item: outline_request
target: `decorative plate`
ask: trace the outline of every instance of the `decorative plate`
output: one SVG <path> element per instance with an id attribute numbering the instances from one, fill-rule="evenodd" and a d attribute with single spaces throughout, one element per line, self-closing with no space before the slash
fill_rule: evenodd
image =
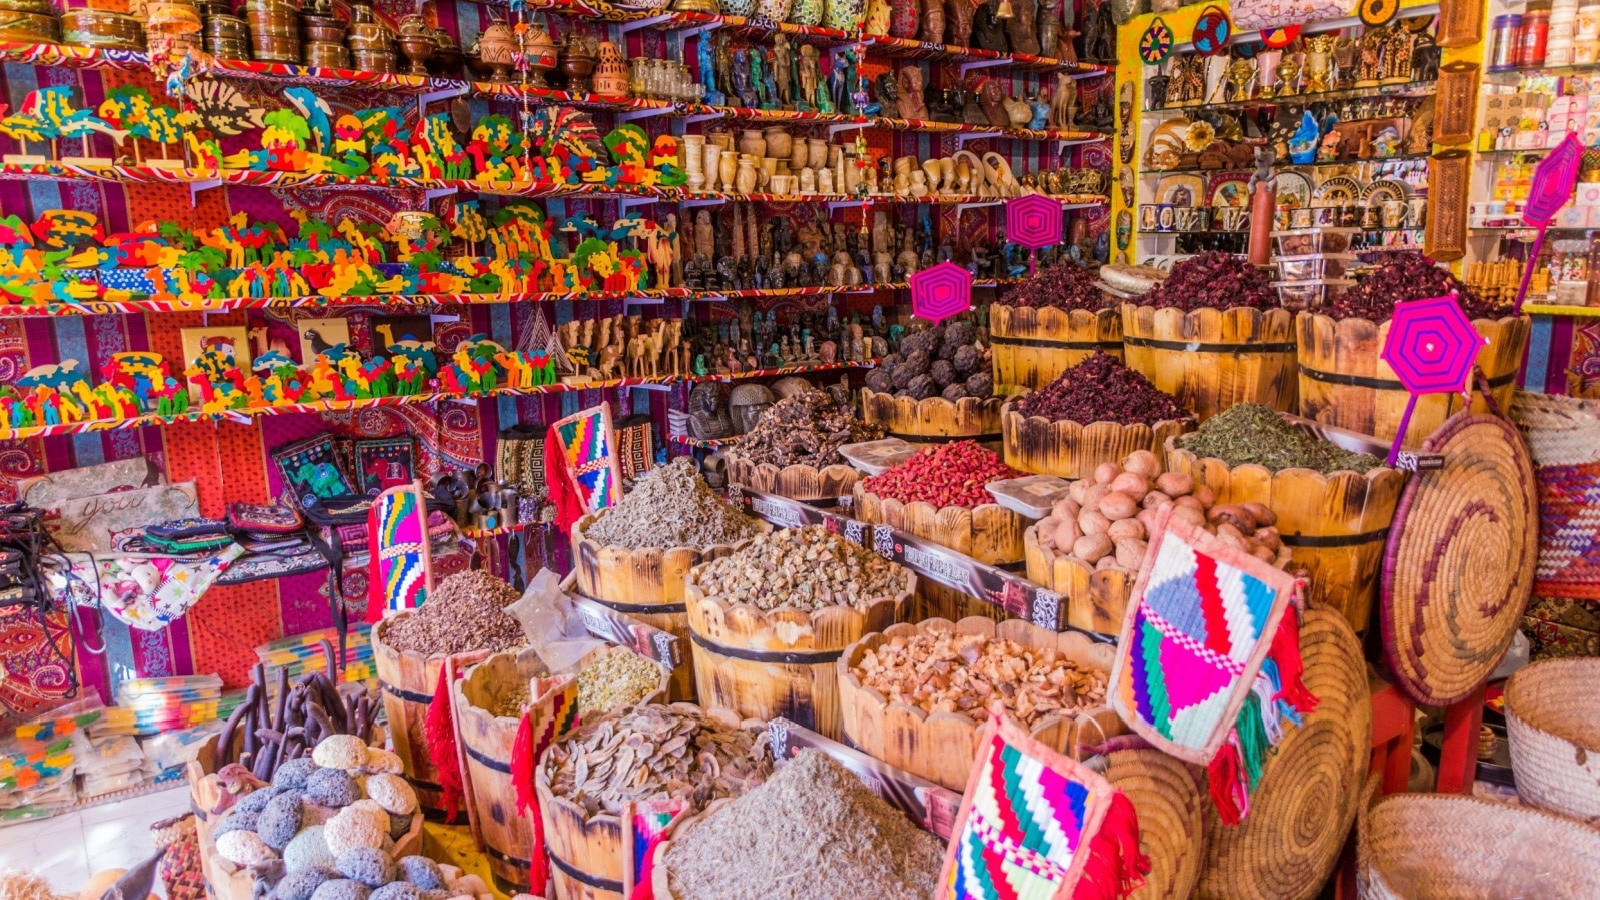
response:
<path id="1" fill-rule="evenodd" d="M 1379 179 L 1371 183 L 1363 193 L 1361 199 L 1368 205 L 1389 200 L 1407 200 L 1411 193 L 1409 188 L 1404 182 L 1394 179 Z"/>
<path id="2" fill-rule="evenodd" d="M 1260 33 L 1262 42 L 1266 47 L 1274 49 L 1282 49 L 1287 47 L 1299 38 L 1301 31 L 1301 26 L 1296 23 L 1279 27 L 1263 28 Z"/>
<path id="3" fill-rule="evenodd" d="M 1382 27 L 1390 22 L 1399 11 L 1399 0 L 1360 0 L 1357 7 L 1359 16 L 1362 22 L 1370 28 Z"/>
<path id="4" fill-rule="evenodd" d="M 1166 60 L 1174 47 L 1174 35 L 1172 31 L 1161 18 L 1156 17 L 1140 38 L 1138 47 L 1141 60 L 1147 65 L 1157 65 Z"/>
<path id="5" fill-rule="evenodd" d="M 1353 178 L 1346 176 L 1334 176 L 1327 179 L 1317 186 L 1312 196 L 1313 200 L 1324 201 L 1326 206 L 1340 203 L 1352 203 L 1362 196 L 1363 190 L 1361 184 Z"/>
<path id="6" fill-rule="evenodd" d="M 1312 197 L 1312 185 L 1310 179 L 1303 173 L 1292 170 L 1278 172 L 1276 177 L 1277 191 L 1277 204 L 1291 208 L 1309 207 Z"/>
<path id="7" fill-rule="evenodd" d="M 1214 56 L 1226 52 L 1226 45 L 1232 34 L 1232 23 L 1226 12 L 1214 5 L 1205 9 L 1195 22 L 1191 38 L 1196 52 L 1205 56 Z M 1382 2 L 1397 2 L 1397 0 L 1382 0 Z"/>
<path id="8" fill-rule="evenodd" d="M 1184 207 L 1199 207 L 1204 205 L 1207 197 L 1205 180 L 1202 176 L 1193 174 L 1175 174 L 1164 176 L 1159 180 L 1155 194 L 1158 203 L 1169 204 Z"/>
<path id="9" fill-rule="evenodd" d="M 1190 122 L 1183 118 L 1175 118 L 1162 123 L 1151 132 L 1145 155 L 1148 170 L 1157 170 L 1178 167 L 1182 154 L 1186 152 L 1184 136 Z"/>
<path id="10" fill-rule="evenodd" d="M 1244 208 L 1249 206 L 1248 177 L 1245 173 L 1227 173 L 1212 176 L 1209 187 L 1211 208 L 1224 207 Z"/>

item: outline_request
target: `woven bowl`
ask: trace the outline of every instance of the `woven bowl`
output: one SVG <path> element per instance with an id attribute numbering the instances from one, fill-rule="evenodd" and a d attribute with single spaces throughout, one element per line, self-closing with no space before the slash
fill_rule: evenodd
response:
<path id="1" fill-rule="evenodd" d="M 1600 658 L 1576 658 L 1539 661 L 1516 672 L 1507 683 L 1505 714 L 1518 796 L 1535 806 L 1594 824 L 1600 824 L 1600 699 L 1594 687 L 1600 679 Z"/>

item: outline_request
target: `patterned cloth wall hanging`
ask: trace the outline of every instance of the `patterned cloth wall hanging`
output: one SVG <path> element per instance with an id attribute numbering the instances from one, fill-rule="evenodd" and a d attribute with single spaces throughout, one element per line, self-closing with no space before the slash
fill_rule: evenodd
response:
<path id="1" fill-rule="evenodd" d="M 622 477 L 609 403 L 604 403 L 559 420 L 551 426 L 546 438 L 546 474 L 550 487 L 550 497 L 557 510 L 557 525 L 565 532 L 583 515 L 610 507 L 620 499 L 622 492 Z"/>
<path id="2" fill-rule="evenodd" d="M 369 513 L 368 528 L 368 545 L 371 557 L 371 572 L 367 621 L 376 622 L 387 613 L 399 610 L 421 608 L 434 588 L 425 499 L 419 481 L 406 485 L 388 489 L 376 498 Z"/>

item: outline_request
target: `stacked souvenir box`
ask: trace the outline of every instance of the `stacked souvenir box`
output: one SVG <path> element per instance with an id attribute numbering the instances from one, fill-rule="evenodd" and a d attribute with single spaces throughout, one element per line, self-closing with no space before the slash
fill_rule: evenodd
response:
<path id="1" fill-rule="evenodd" d="M 1273 282 L 1283 305 L 1290 310 L 1314 310 L 1328 305 L 1345 290 L 1356 283 L 1349 275 L 1356 263 L 1356 256 L 1348 251 L 1360 228 L 1317 228 L 1273 232 L 1276 254 L 1273 259 L 1278 271 L 1278 281 Z"/>

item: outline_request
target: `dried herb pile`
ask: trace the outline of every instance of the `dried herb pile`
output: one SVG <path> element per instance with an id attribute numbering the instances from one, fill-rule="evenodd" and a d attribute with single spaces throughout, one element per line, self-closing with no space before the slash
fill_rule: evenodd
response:
<path id="1" fill-rule="evenodd" d="M 596 543 L 633 549 L 686 547 L 703 548 L 718 544 L 732 544 L 753 536 L 761 530 L 757 520 L 728 504 L 705 484 L 689 457 L 681 457 L 668 465 L 655 468 L 638 482 L 615 506 L 601 512 L 596 520 L 585 529 L 585 536 Z"/>
<path id="2" fill-rule="evenodd" d="M 877 393 L 885 393 L 921 400 L 936 396 L 953 401 L 966 397 L 988 398 L 994 394 L 994 385 L 987 354 L 979 343 L 980 334 L 976 325 L 970 321 L 951 319 L 929 329 L 908 334 L 902 338 L 896 351 L 887 356 L 867 375 L 866 386 Z"/>
<path id="3" fill-rule="evenodd" d="M 1244 258 L 1220 251 L 1212 251 L 1197 255 L 1173 265 L 1170 276 L 1142 299 L 1142 305 L 1191 311 L 1202 308 L 1223 310 L 1241 307 L 1268 310 L 1280 307 L 1279 299 L 1267 278 Z"/>
<path id="4" fill-rule="evenodd" d="M 1325 474 L 1347 470 L 1362 473 L 1383 464 L 1376 456 L 1349 451 L 1321 438 L 1316 437 L 1285 421 L 1268 407 L 1257 404 L 1238 404 L 1206 421 L 1194 432 L 1180 438 L 1177 445 L 1201 458 L 1218 458 L 1233 466 L 1248 464 L 1261 465 L 1274 472 L 1289 468 L 1308 468 Z"/>
<path id="5" fill-rule="evenodd" d="M 1070 421 L 1082 424 L 1106 422 L 1153 425 L 1161 421 L 1186 419 L 1190 417 L 1174 398 L 1162 392 L 1142 375 L 1130 369 L 1116 358 L 1097 350 L 1093 355 L 1062 373 L 1058 378 L 1036 391 L 1023 397 L 1017 404 L 1017 412 L 1026 417 L 1039 416 L 1052 421 Z"/>
<path id="6" fill-rule="evenodd" d="M 966 440 L 925 448 L 903 463 L 864 481 L 864 489 L 880 498 L 897 500 L 903 503 L 926 502 L 938 508 L 948 506 L 975 507 L 995 500 L 985 487 L 991 481 L 1020 477 L 1021 473 L 1006 465 L 998 455 L 974 441 Z"/>
<path id="7" fill-rule="evenodd" d="M 499 651 L 525 645 L 526 638 L 520 624 L 503 609 L 520 598 L 519 592 L 505 581 L 483 570 L 468 570 L 448 577 L 439 582 L 420 609 L 408 616 L 383 623 L 382 641 L 398 649 L 430 655 L 462 653 L 477 650 Z"/>
<path id="8" fill-rule="evenodd" d="M 581 668 L 577 676 L 578 696 L 577 701 L 579 717 L 590 718 L 635 705 L 659 688 L 664 672 L 660 665 L 624 647 L 611 647 L 598 653 Z"/>
<path id="9" fill-rule="evenodd" d="M 780 467 L 799 464 L 820 468 L 845 462 L 837 451 L 841 445 L 881 439 L 886 434 L 881 426 L 866 424 L 855 416 L 853 410 L 836 403 L 829 393 L 822 391 L 806 391 L 779 401 L 763 413 L 760 419 L 739 444 L 736 454 L 759 464 L 770 464 Z"/>
<path id="10" fill-rule="evenodd" d="M 1511 305 L 1483 300 L 1467 285 L 1429 257 L 1414 251 L 1391 255 L 1385 263 L 1376 267 L 1358 285 L 1339 296 L 1332 305 L 1320 313 L 1334 319 L 1361 318 L 1380 323 L 1390 320 L 1398 303 L 1447 295 L 1453 291 L 1457 293 L 1459 303 L 1468 319 L 1496 319 L 1511 315 Z"/>
<path id="11" fill-rule="evenodd" d="M 683 828 L 673 839 L 664 858 L 674 896 L 706 900 L 817 900 L 821 898 L 871 897 L 875 900 L 925 900 L 934 896 L 943 861 L 943 844 L 880 798 L 849 770 L 823 752 L 807 749 L 758 788 Z"/>
<path id="12" fill-rule="evenodd" d="M 906 584 L 901 568 L 873 552 L 819 526 L 807 526 L 759 535 L 739 550 L 691 571 L 689 578 L 709 596 L 717 596 L 727 603 L 746 603 L 766 611 L 785 606 L 808 612 L 845 604 L 862 609 L 872 600 L 898 594 Z"/>
<path id="13" fill-rule="evenodd" d="M 1003 294 L 997 302 L 1006 306 L 1035 308 L 1050 307 L 1069 311 L 1074 310 L 1098 311 L 1112 305 L 1097 284 L 1095 276 L 1077 262 L 1067 258 L 1041 271 L 1033 277 Z"/>

